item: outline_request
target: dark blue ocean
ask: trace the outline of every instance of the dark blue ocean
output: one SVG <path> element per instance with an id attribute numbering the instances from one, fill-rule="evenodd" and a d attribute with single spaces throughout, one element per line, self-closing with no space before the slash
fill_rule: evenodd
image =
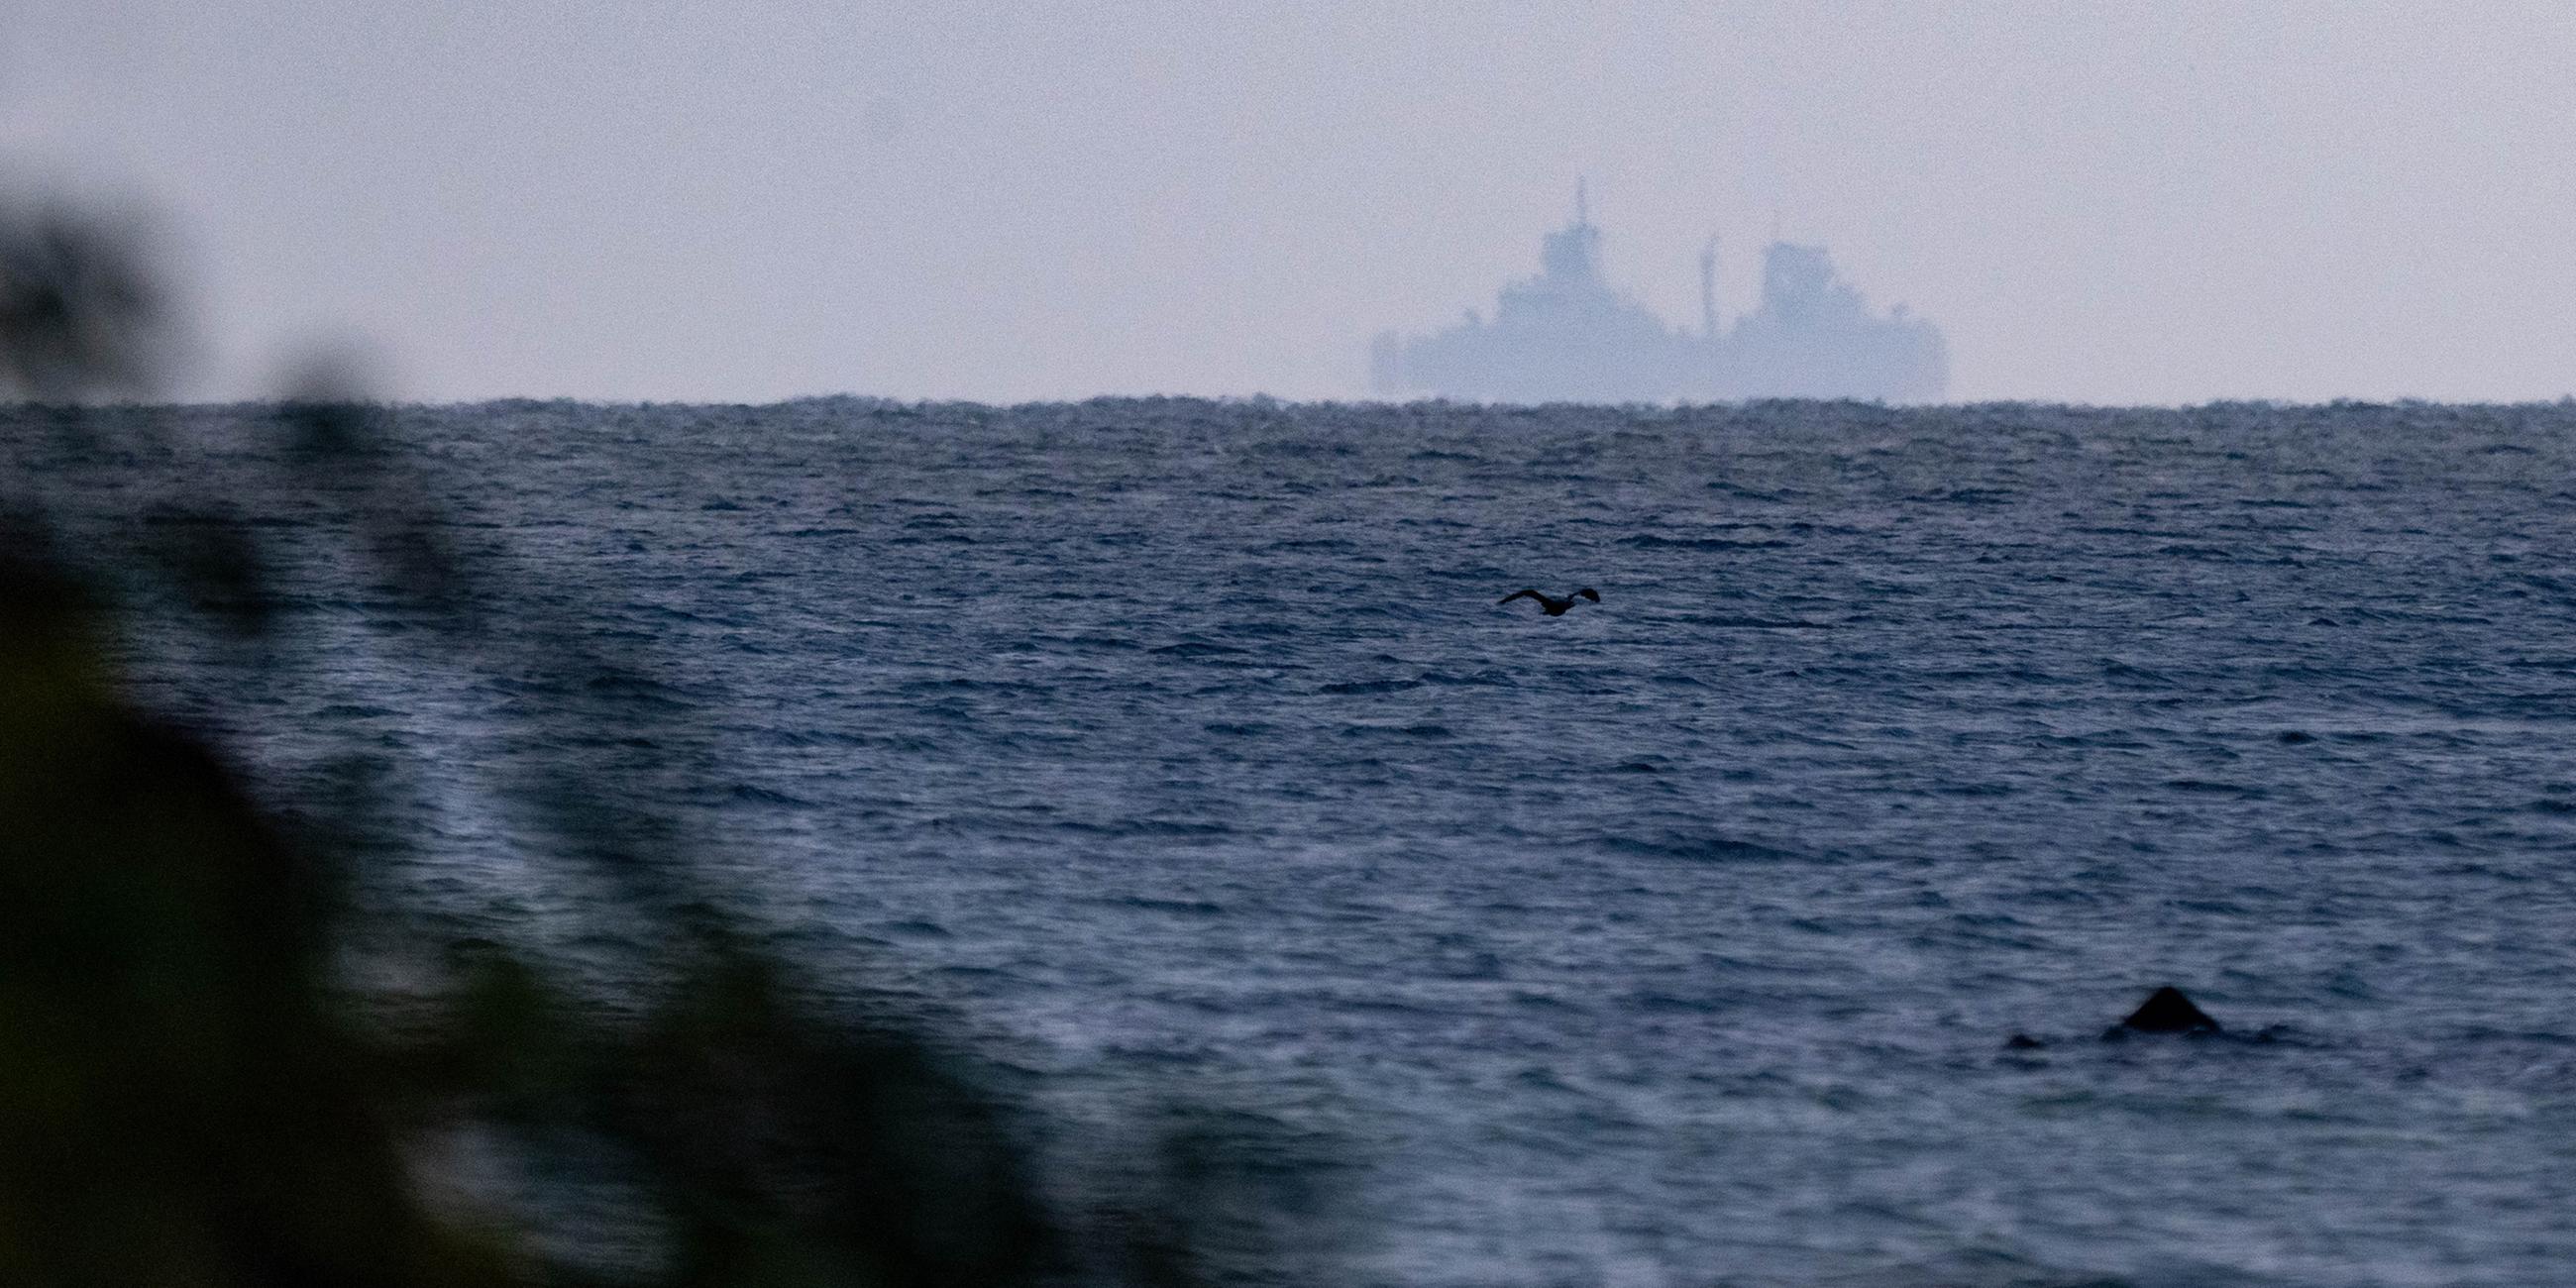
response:
<path id="1" fill-rule="evenodd" d="M 513 571 L 488 628 L 551 616 L 637 664 L 642 731 L 529 727 L 558 698 L 534 672 L 423 662 L 422 628 L 308 559 L 285 607 L 322 644 L 294 683 L 218 683 L 222 658 L 132 639 L 139 689 L 178 716 L 237 736 L 283 792 L 360 744 L 385 760 L 416 849 L 397 879 L 494 936 L 566 937 L 582 906 L 522 854 L 500 767 L 551 751 L 589 758 L 599 804 L 669 812 L 702 840 L 725 892 L 831 987 L 894 990 L 943 1008 L 1064 1123 L 1111 1123 L 1153 1102 L 1210 1106 L 1345 1215 L 1344 1281 L 1439 1285 L 2538 1285 L 2576 1278 L 2576 407 L 2220 405 L 2180 410 L 1776 404 L 1684 410 L 1118 401 L 1011 409 L 830 400 L 761 407 L 502 404 L 379 412 L 420 455 L 450 539 Z M 219 490 L 272 460 L 267 408 L 153 412 L 217 460 L 174 481 L 143 451 L 134 486 Z M 2232 1036 L 2100 1041 L 2103 1030 L 2162 983 L 2183 986 Z M 1522 587 L 1601 594 L 1560 618 L 1496 599 Z M 23 432 L 15 471 L 42 485 L 47 439 Z M 291 549 L 293 510 L 260 518 Z"/>

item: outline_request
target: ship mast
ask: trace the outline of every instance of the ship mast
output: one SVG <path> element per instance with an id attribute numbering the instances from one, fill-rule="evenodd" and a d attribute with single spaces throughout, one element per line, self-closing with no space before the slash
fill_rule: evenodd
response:
<path id="1" fill-rule="evenodd" d="M 1700 287 L 1704 338 L 1714 342 L 1718 332 L 1718 315 L 1715 284 L 1718 240 L 1713 234 L 1705 244 L 1700 257 Z"/>

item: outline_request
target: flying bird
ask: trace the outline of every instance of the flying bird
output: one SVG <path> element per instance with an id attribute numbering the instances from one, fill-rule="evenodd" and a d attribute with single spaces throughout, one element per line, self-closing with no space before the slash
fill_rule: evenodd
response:
<path id="1" fill-rule="evenodd" d="M 1571 609 L 1579 599 L 1599 604 L 1600 596 L 1594 588 L 1584 587 L 1563 598 L 1550 597 L 1533 589 L 1525 588 L 1497 602 L 1506 604 L 1525 597 L 1537 602 L 1547 617 L 1561 616 Z"/>

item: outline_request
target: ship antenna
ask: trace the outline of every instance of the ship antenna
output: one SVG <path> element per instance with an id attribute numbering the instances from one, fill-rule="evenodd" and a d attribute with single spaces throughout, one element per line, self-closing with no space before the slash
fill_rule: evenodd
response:
<path id="1" fill-rule="evenodd" d="M 1718 238 L 1712 234 L 1705 243 L 1700 260 L 1700 279 L 1704 337 L 1711 340 L 1716 339 L 1718 328 L 1718 316 L 1715 287 L 1716 262 L 1718 250 Z"/>
<path id="2" fill-rule="evenodd" d="M 1579 176 L 1577 188 L 1577 226 L 1588 226 L 1588 207 L 1587 182 L 1585 177 Z"/>

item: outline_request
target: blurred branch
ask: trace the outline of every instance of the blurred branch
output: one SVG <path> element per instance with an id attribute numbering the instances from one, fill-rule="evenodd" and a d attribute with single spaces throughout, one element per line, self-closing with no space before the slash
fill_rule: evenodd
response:
<path id="1" fill-rule="evenodd" d="M 37 400 L 68 401 L 98 396 L 136 396 L 148 392 L 157 373 L 155 360 L 168 344 L 167 313 L 134 232 L 56 208 L 27 213 L 0 209 L 0 381 Z"/>
<path id="2" fill-rule="evenodd" d="M 835 1017 L 709 893 L 678 819 L 643 805 L 683 772 L 638 753 L 639 789 L 608 805 L 569 760 L 535 768 L 543 845 L 607 878 L 586 918 L 629 922 L 638 965 L 623 1006 L 590 1003 L 504 944 L 442 939 L 420 908 L 352 900 L 364 857 L 403 845 L 375 771 L 343 775 L 330 796 L 263 807 L 228 766 L 226 748 L 137 710 L 110 658 L 119 621 L 176 611 L 161 627 L 256 646 L 231 653 L 241 685 L 330 660 L 282 646 L 295 619 L 280 584 L 298 558 L 244 516 L 296 512 L 337 558 L 306 576 L 363 578 L 389 619 L 456 665 L 494 675 L 546 677 L 560 704 L 523 717 L 549 735 L 625 728 L 636 747 L 657 747 L 651 671 L 596 639 L 574 608 L 534 608 L 499 561 L 460 550 L 427 468 L 392 440 L 392 412 L 326 389 L 280 408 L 281 472 L 251 491 L 209 495 L 155 409 L 0 408 L 0 433 L 60 437 L 60 459 L 104 471 L 110 483 L 62 503 L 37 475 L 0 500 L 0 831 L 14 847 L 0 866 L 0 1283 L 154 1285 L 852 1284 L 906 1286 L 1279 1279 L 1233 1212 L 1247 1204 L 1201 1136 L 1175 1136 L 1156 1183 L 1052 1203 L 1041 1197 L 1027 1118 L 920 1023 Z M 54 211 L 0 217 L 0 391 L 64 405 L 147 393 L 166 312 L 130 236 Z M 431 943 L 400 987 L 356 987 L 348 963 L 381 943 Z M 547 1215 L 581 1189 L 610 1195 L 614 1214 L 569 1230 Z M 145 457 L 95 431 L 98 416 L 155 436 Z"/>

